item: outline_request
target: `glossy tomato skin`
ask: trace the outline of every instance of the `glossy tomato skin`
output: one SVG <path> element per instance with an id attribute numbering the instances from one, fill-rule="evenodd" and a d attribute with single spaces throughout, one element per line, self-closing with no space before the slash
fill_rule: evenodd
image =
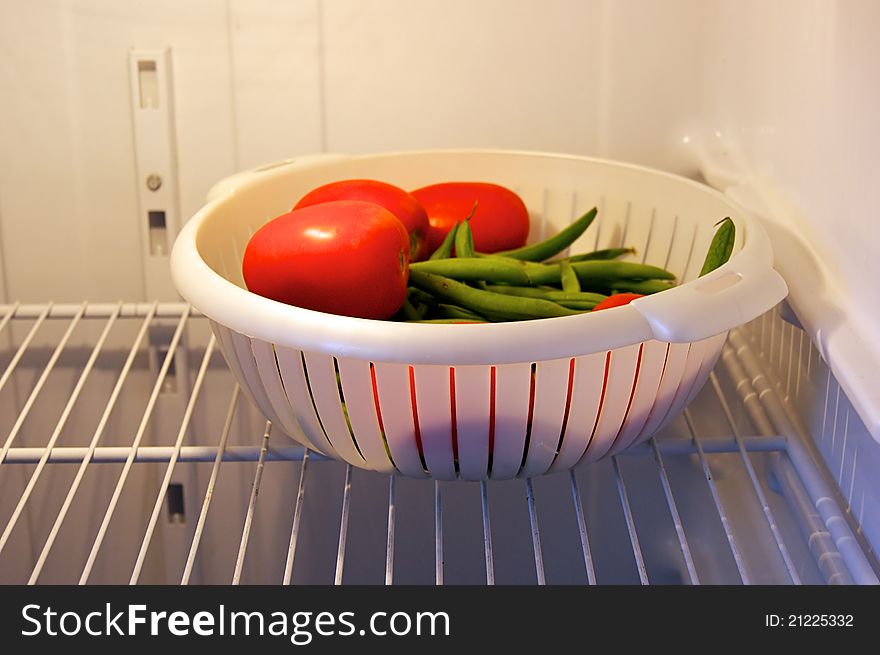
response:
<path id="1" fill-rule="evenodd" d="M 635 300 L 644 296 L 642 294 L 632 293 L 618 293 L 610 296 L 595 306 L 592 311 L 599 311 L 628 304 L 634 300 Z"/>
<path id="2" fill-rule="evenodd" d="M 466 219 L 477 203 L 476 211 L 470 222 L 476 251 L 488 253 L 517 248 L 525 245 L 529 230 L 529 215 L 524 203 L 514 192 L 500 185 L 482 182 L 447 182 L 424 187 L 410 192 L 426 210 L 429 222 L 428 243 L 429 253 L 439 246 L 450 229 L 459 221 Z"/>
<path id="3" fill-rule="evenodd" d="M 428 254 L 427 234 L 429 225 L 427 215 L 423 207 L 411 194 L 400 188 L 381 181 L 365 179 L 350 179 L 333 182 L 314 189 L 301 198 L 293 209 L 297 209 L 329 201 L 346 200 L 356 200 L 370 202 L 380 205 L 396 216 L 403 224 L 410 236 L 411 244 L 410 253 L 411 261 L 418 261 L 426 258 Z"/>
<path id="4" fill-rule="evenodd" d="M 409 236 L 401 222 L 389 211 L 373 203 L 358 201 L 334 201 L 291 211 L 268 222 L 253 235 L 245 250 L 242 269 L 247 288 L 252 292 L 277 301 L 323 312 L 363 318 L 388 319 L 400 309 L 405 299 L 408 276 Z"/>

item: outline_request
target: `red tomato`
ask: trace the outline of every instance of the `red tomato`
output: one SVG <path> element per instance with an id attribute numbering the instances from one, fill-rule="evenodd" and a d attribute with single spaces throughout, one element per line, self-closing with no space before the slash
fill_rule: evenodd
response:
<path id="1" fill-rule="evenodd" d="M 643 294 L 631 293 L 618 293 L 610 296 L 595 306 L 592 311 L 597 311 L 620 306 L 625 305 L 638 298 L 643 297 Z"/>
<path id="2" fill-rule="evenodd" d="M 431 253 L 439 246 L 450 229 L 458 222 L 467 218 L 477 202 L 476 211 L 470 221 L 476 251 L 488 253 L 517 248 L 525 245 L 529 230 L 529 215 L 523 201 L 509 189 L 495 184 L 478 182 L 447 182 L 424 187 L 411 192 L 427 211 L 429 224 L 428 247 Z"/>
<path id="3" fill-rule="evenodd" d="M 268 222 L 252 236 L 245 250 L 242 269 L 245 282 L 250 291 L 281 302 L 324 312 L 364 318 L 388 319 L 400 309 L 406 296 L 409 255 L 409 235 L 402 224 L 391 212 L 376 204 L 359 201 L 335 201 L 291 211 Z"/>
<path id="4" fill-rule="evenodd" d="M 329 201 L 344 200 L 356 200 L 370 202 L 380 205 L 396 216 L 403 224 L 410 236 L 411 245 L 410 250 L 411 261 L 418 261 L 426 258 L 428 254 L 427 234 L 428 230 L 428 219 L 425 210 L 414 197 L 401 188 L 384 182 L 365 179 L 353 179 L 333 182 L 314 189 L 301 198 L 293 209 L 297 209 Z"/>

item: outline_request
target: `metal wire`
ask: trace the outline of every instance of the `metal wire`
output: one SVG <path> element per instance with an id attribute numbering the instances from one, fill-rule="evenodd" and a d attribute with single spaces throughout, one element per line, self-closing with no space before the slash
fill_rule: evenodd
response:
<path id="1" fill-rule="evenodd" d="M 199 547 L 208 512 L 213 496 L 228 438 L 231 428 L 240 393 L 240 387 L 236 383 L 233 389 L 220 439 L 199 517 L 197 522 L 181 580 L 182 585 L 189 584 L 192 570 Z"/>
<path id="2" fill-rule="evenodd" d="M 577 480 L 573 468 L 569 472 L 572 496 L 579 533 L 585 568 L 589 585 L 596 585 L 596 577 L 583 507 L 580 494 Z"/>
<path id="3" fill-rule="evenodd" d="M 6 455 L 29 413 L 71 336 L 82 317 L 87 303 L 83 303 L 78 312 L 74 315 L 44 368 L 8 435 L 0 454 L 0 465 L 4 462 Z M 18 359 L 14 359 L 7 369 L 7 374 L 11 372 Z M 35 333 L 32 329 L 22 346 L 24 346 Z M 20 359 L 24 352 L 20 349 L 16 356 Z M 41 324 L 39 319 L 33 328 L 37 328 Z M 0 384 L 1 389 L 6 378 Z"/>
<path id="4" fill-rule="evenodd" d="M 620 470 L 619 464 L 616 456 L 611 458 L 620 500 L 622 507 L 627 528 L 640 580 L 642 585 L 648 585 L 649 581 L 645 564 L 637 534 L 635 523 L 622 474 Z"/>
<path id="5" fill-rule="evenodd" d="M 109 318 L 86 362 L 50 437 L 44 453 L 32 474 L 0 538 L 0 552 L 2 552 L 25 506 L 47 463 L 48 454 L 55 445 L 86 382 L 110 332 L 119 314 L 119 305 L 116 310 Z"/>
<path id="6" fill-rule="evenodd" d="M 264 432 L 262 444 L 249 499 L 247 511 L 232 581 L 232 585 L 239 585 L 254 517 L 255 509 L 263 474 L 265 458 L 265 454 L 267 450 L 271 432 L 271 422 L 267 421 Z"/>
<path id="7" fill-rule="evenodd" d="M 746 570 L 742 556 L 734 535 L 725 509 L 721 501 L 714 479 L 692 419 L 689 409 L 685 409 L 683 415 L 687 427 L 698 455 L 702 469 L 726 537 L 740 577 L 743 584 L 750 584 L 750 577 Z"/>
<path id="8" fill-rule="evenodd" d="M 292 577 L 299 532 L 300 528 L 304 501 L 306 476 L 311 455 L 311 451 L 306 450 L 303 456 L 294 511 L 291 528 L 291 534 L 289 542 L 287 555 L 282 583 L 285 585 L 291 584 Z"/>
<path id="9" fill-rule="evenodd" d="M 434 480 L 434 491 L 435 539 L 435 585 L 443 585 L 444 575 L 443 538 L 442 504 L 441 500 L 440 481 Z"/>
<path id="10" fill-rule="evenodd" d="M 480 484 L 484 550 L 486 574 L 486 581 L 487 585 L 495 585 L 494 567 L 494 558 L 489 510 L 487 483 L 484 479 Z"/>
<path id="11" fill-rule="evenodd" d="M 182 336 L 189 312 L 184 312 L 179 320 L 165 356 L 133 441 L 130 453 L 126 460 L 101 524 L 80 577 L 79 584 L 86 584 L 102 544 L 126 480 L 132 466 L 137 449 L 144 435 L 158 397 L 177 347 Z"/>
<path id="12" fill-rule="evenodd" d="M 529 516 L 533 550 L 535 563 L 536 575 L 538 585 L 545 585 L 545 575 L 540 533 L 532 483 L 531 477 L 526 479 L 527 501 Z"/>
<path id="13" fill-rule="evenodd" d="M 199 371 L 196 378 L 191 395 L 183 416 L 179 432 L 174 446 L 175 450 L 167 466 L 166 471 L 158 492 L 148 524 L 144 539 L 131 576 L 130 584 L 137 584 L 165 498 L 177 460 L 179 450 L 188 431 L 190 422 L 215 345 L 215 339 L 212 335 L 206 348 Z"/>
<path id="14" fill-rule="evenodd" d="M 395 493 L 396 475 L 389 475 L 389 482 L 388 510 L 387 521 L 386 555 L 385 574 L 385 585 L 389 585 L 393 584 L 394 564 L 395 527 L 396 523 L 395 510 Z"/>
<path id="15" fill-rule="evenodd" d="M 797 585 L 801 584 L 801 580 L 778 526 L 750 459 L 740 440 L 740 432 L 736 425 L 728 403 L 720 387 L 717 377 L 713 371 L 710 375 L 710 380 L 722 408 L 724 414 L 737 442 L 742 460 L 745 466 L 753 488 L 761 506 L 762 510 L 776 543 L 792 582 Z"/>
<path id="16" fill-rule="evenodd" d="M 99 441 L 105 430 L 107 423 L 130 371 L 141 344 L 154 316 L 157 303 L 153 303 L 151 310 L 147 313 L 137 333 L 112 391 L 105 406 L 104 411 L 94 432 L 76 474 L 36 563 L 29 580 L 28 584 L 36 584 L 44 565 L 86 472 L 87 467 L 92 460 Z M 46 449 L 51 457 L 53 451 Z"/>
<path id="17" fill-rule="evenodd" d="M 695 585 L 700 584 L 699 579 L 685 532 L 672 491 L 665 465 L 655 438 L 650 439 L 664 493 L 670 512 L 688 573 L 690 582 Z"/>
<path id="18" fill-rule="evenodd" d="M 177 432 L 166 435 L 162 445 L 141 446 L 147 426 L 158 412 L 158 398 L 176 356 L 179 370 L 186 368 L 181 339 L 193 313 L 184 303 L 122 303 L 108 304 L 0 305 L 0 333 L 15 320 L 33 321 L 0 377 L 0 390 L 12 379 L 47 320 L 67 321 L 67 325 L 17 417 L 0 453 L 0 464 L 34 464 L 18 498 L 11 498 L 14 509 L 0 536 L 1 553 L 36 501 L 36 486 L 55 462 L 75 463 L 77 470 L 59 511 L 32 569 L 28 584 L 38 582 L 91 463 L 112 462 L 124 464 L 79 581 L 88 582 L 133 465 L 144 461 L 167 464 L 150 516 L 130 582 L 139 581 L 176 464 L 184 462 L 211 462 L 211 472 L 191 542 L 188 546 L 180 583 L 189 584 L 198 574 L 196 566 L 208 515 L 224 462 L 256 462 L 232 579 L 233 585 L 241 582 L 249 544 L 260 534 L 255 528 L 256 507 L 266 462 L 302 460 L 283 577 L 284 584 L 291 584 L 301 534 L 309 462 L 328 458 L 295 445 L 269 443 L 269 424 L 260 445 L 229 445 L 241 389 L 234 385 L 222 430 L 205 445 L 183 445 L 216 343 L 210 338 Z M 644 556 L 654 544 L 640 543 L 638 532 L 644 532 L 632 509 L 639 492 L 631 479 L 628 490 L 622 468 L 623 457 L 653 457 L 690 583 L 701 583 L 691 546 L 693 537 L 685 528 L 673 490 L 677 467 L 667 468 L 665 457 L 696 454 L 742 581 L 750 582 L 746 563 L 737 545 L 742 535 L 733 529 L 715 483 L 706 455 L 713 453 L 730 453 L 742 460 L 763 513 L 757 525 L 771 533 L 781 554 L 781 561 L 793 583 L 800 580 L 750 457 L 753 452 L 781 453 L 783 461 L 791 451 L 786 437 L 774 435 L 774 430 L 789 431 L 779 427 L 779 406 L 765 406 L 765 401 L 777 401 L 758 387 L 740 390 L 747 395 L 747 409 L 765 409 L 773 424 L 765 418 L 758 424 L 758 436 L 742 435 L 736 427 L 728 400 L 713 373 L 710 379 L 731 431 L 723 435 L 703 435 L 696 432 L 690 411 L 684 412 L 689 438 L 671 436 L 639 444 L 612 458 L 615 481 L 640 581 L 649 582 Z M 150 325 L 164 317 L 178 320 L 167 353 L 163 359 L 133 440 L 128 446 L 101 447 L 100 442 L 120 435 L 105 434 Z M 25 419 L 35 408 L 54 369 L 60 367 L 77 326 L 85 319 L 103 320 L 102 329 L 64 402 L 62 411 L 44 447 L 16 447 L 15 440 L 23 440 Z M 122 319 L 138 319 L 139 329 L 87 446 L 57 447 L 62 435 L 67 443 L 86 443 L 86 438 L 76 441 L 67 426 L 90 385 L 86 382 L 107 346 L 110 331 Z M 809 371 L 810 341 L 806 354 L 793 331 L 789 334 L 771 323 L 769 354 L 782 367 L 783 389 L 797 397 L 804 367 Z M 569 487 L 588 584 L 596 584 L 597 572 L 582 498 L 575 473 L 570 471 Z M 340 511 L 334 583 L 343 582 L 351 510 L 353 467 L 347 467 Z M 493 540 L 488 481 L 479 484 L 485 582 L 495 584 L 496 556 Z M 398 499 L 396 493 L 396 476 L 389 476 L 384 583 L 393 584 L 395 576 L 395 539 Z M 526 479 L 526 498 L 537 583 L 546 583 L 541 534 L 532 479 Z M 444 543 L 444 515 L 442 482 L 434 481 L 435 583 L 444 584 L 445 572 Z M 809 461 L 799 454 L 792 475 L 811 480 L 803 468 Z M 805 487 L 800 512 L 818 497 L 813 487 Z M 849 571 L 857 559 L 842 550 Z M 828 434 L 832 435 L 833 401 L 827 422 Z M 753 326 L 756 331 L 765 326 L 766 318 Z M 773 338 L 772 330 L 779 331 L 783 338 Z M 445 526 L 450 539 L 452 524 Z M 821 502 L 833 503 L 823 495 Z"/>
<path id="19" fill-rule="evenodd" d="M 342 507 L 337 552 L 337 557 L 334 582 L 337 586 L 342 584 L 343 573 L 346 548 L 347 533 L 348 529 L 353 467 L 349 463 L 346 467 L 346 474 L 344 484 Z"/>

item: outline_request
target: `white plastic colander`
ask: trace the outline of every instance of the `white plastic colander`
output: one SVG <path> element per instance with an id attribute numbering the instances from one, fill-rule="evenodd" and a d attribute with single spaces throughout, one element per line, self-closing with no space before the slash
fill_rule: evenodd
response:
<path id="1" fill-rule="evenodd" d="M 172 276 L 183 297 L 208 317 L 227 362 L 244 391 L 278 429 L 312 449 L 363 468 L 440 479 L 503 479 L 559 471 L 615 453 L 650 436 L 676 416 L 700 390 L 720 353 L 728 330 L 765 313 L 787 294 L 786 284 L 773 269 L 770 245 L 760 225 L 726 197 L 694 181 L 641 167 L 583 157 L 527 152 L 464 150 L 409 152 L 359 156 L 325 155 L 284 163 L 231 178 L 182 230 L 172 251 Z M 495 324 L 408 324 L 337 316 L 286 305 L 247 292 L 241 274 L 242 256 L 250 236 L 270 219 L 289 210 L 303 194 L 322 183 L 349 178 L 374 178 L 411 189 L 444 180 L 495 181 L 521 195 L 531 215 L 530 242 L 539 240 L 597 205 L 598 219 L 572 247 L 571 252 L 626 245 L 636 246 L 634 259 L 668 268 L 684 283 L 674 289 L 611 310 L 568 317 Z M 727 264 L 697 280 L 716 223 L 727 215 L 736 222 L 735 252 Z"/>

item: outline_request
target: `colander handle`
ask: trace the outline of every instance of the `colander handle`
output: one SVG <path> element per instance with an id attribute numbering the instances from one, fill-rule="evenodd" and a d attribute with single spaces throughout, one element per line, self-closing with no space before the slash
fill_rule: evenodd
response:
<path id="1" fill-rule="evenodd" d="M 211 187 L 205 201 L 210 202 L 231 192 L 252 180 L 270 172 L 283 167 L 287 169 L 312 166 L 321 163 L 328 163 L 349 158 L 349 155 L 332 153 L 334 154 L 317 154 L 278 161 L 255 168 L 239 172 L 222 179 Z"/>
<path id="2" fill-rule="evenodd" d="M 725 264 L 714 271 L 687 284 L 634 301 L 631 306 L 641 313 L 650 326 L 656 339 L 669 342 L 694 342 L 726 331 L 752 320 L 773 307 L 787 296 L 788 288 L 783 278 L 772 266 L 772 255 L 767 240 L 763 239 L 750 242 Z"/>

